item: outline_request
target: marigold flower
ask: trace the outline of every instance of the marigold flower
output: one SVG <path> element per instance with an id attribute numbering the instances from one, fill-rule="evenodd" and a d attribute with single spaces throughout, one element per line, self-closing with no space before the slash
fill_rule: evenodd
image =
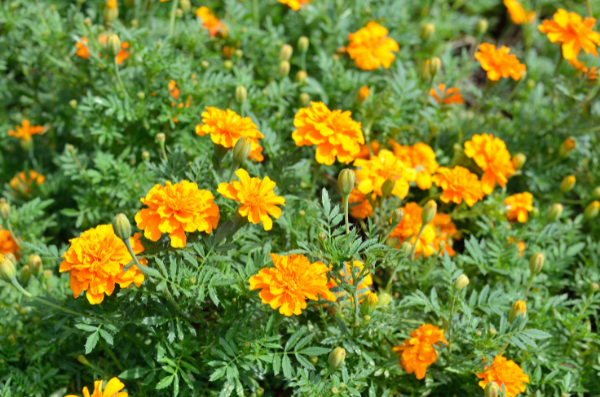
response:
<path id="1" fill-rule="evenodd" d="M 225 111 L 212 107 L 207 107 L 205 112 L 202 113 L 202 120 L 204 124 L 198 125 L 195 129 L 197 135 L 202 136 L 209 134 L 213 142 L 226 148 L 232 148 L 241 137 L 248 137 L 252 142 L 252 148 L 249 157 L 259 161 L 263 161 L 262 148 L 259 144 L 258 139 L 264 138 L 264 135 L 258 131 L 258 127 L 254 123 L 248 116 L 243 118 L 233 111 L 229 109 Z"/>
<path id="2" fill-rule="evenodd" d="M 518 25 L 531 23 L 535 17 L 535 12 L 527 12 L 517 0 L 503 0 L 504 4 L 508 10 L 510 16 L 513 23 Z"/>
<path id="3" fill-rule="evenodd" d="M 295 116 L 294 125 L 297 129 L 291 134 L 297 146 L 304 146 L 317 145 L 315 158 L 319 164 L 333 165 L 337 156 L 339 162 L 347 164 L 353 161 L 360 152 L 360 145 L 366 143 L 361 128 L 361 123 L 351 119 L 351 112 L 338 110 L 331 111 L 321 102 L 311 102 L 311 107 L 301 108 Z"/>
<path id="4" fill-rule="evenodd" d="M 363 271 L 364 267 L 364 263 L 359 261 L 353 260 L 352 268 L 348 262 L 344 263 L 344 268 L 340 272 L 341 275 L 349 285 L 353 285 L 354 280 L 354 276 L 359 275 Z M 373 280 L 371 274 L 367 273 L 362 282 L 358 286 L 358 291 L 365 289 L 367 290 L 358 294 L 358 298 L 363 297 L 372 293 L 369 287 L 373 284 Z M 333 288 L 338 287 L 338 285 L 334 280 L 330 280 L 326 287 L 330 289 Z M 346 291 L 340 291 L 335 293 L 339 299 L 346 295 Z M 360 303 L 363 299 L 358 299 Z"/>
<path id="5" fill-rule="evenodd" d="M 248 218 L 248 221 L 254 224 L 262 223 L 265 231 L 272 230 L 272 221 L 269 215 L 278 220 L 282 212 L 278 205 L 285 205 L 285 199 L 276 195 L 274 191 L 276 184 L 267 176 L 262 180 L 258 178 L 250 178 L 249 174 L 243 169 L 237 169 L 236 174 L 241 181 L 234 181 L 230 184 L 226 183 L 221 183 L 218 188 L 218 192 L 227 198 L 240 202 L 241 204 L 238 211 L 241 216 Z"/>
<path id="6" fill-rule="evenodd" d="M 301 9 L 300 8 L 304 7 L 312 1 L 313 0 L 279 0 L 280 3 L 287 5 L 295 11 L 299 11 Z"/>
<path id="7" fill-rule="evenodd" d="M 336 296 L 328 289 L 326 273 L 330 270 L 323 262 L 312 263 L 303 255 L 280 256 L 276 254 L 269 254 L 272 260 L 275 268 L 264 268 L 256 275 L 250 278 L 250 290 L 262 289 L 259 294 L 263 304 L 269 304 L 274 311 L 279 308 L 279 312 L 285 316 L 300 315 L 303 309 L 307 308 L 306 299 L 316 300 L 320 298 L 336 302 Z"/>
<path id="8" fill-rule="evenodd" d="M 495 137 L 491 134 L 473 135 L 471 141 L 465 142 L 465 155 L 470 158 L 474 159 L 476 163 L 484 172 L 481 181 L 482 187 L 485 194 L 491 194 L 495 186 L 496 182 L 502 187 L 506 186 L 508 176 L 512 175 L 515 171 L 510 154 L 506 148 L 506 144 L 500 139 Z"/>
<path id="9" fill-rule="evenodd" d="M 479 52 L 475 53 L 475 58 L 479 61 L 482 67 L 487 73 L 488 80 L 496 81 L 502 78 L 506 78 L 511 77 L 515 80 L 519 80 L 524 72 L 526 71 L 526 66 L 520 63 L 514 54 L 509 54 L 510 49 L 504 46 L 498 49 L 494 45 L 487 43 L 482 43 L 479 47 Z"/>
<path id="10" fill-rule="evenodd" d="M 363 70 L 372 70 L 377 69 L 381 66 L 388 69 L 395 58 L 394 52 L 399 51 L 399 45 L 392 39 L 388 37 L 388 29 L 371 20 L 365 27 L 354 33 L 349 33 L 349 44 L 346 49 L 350 57 L 354 60 L 357 67 Z"/>
<path id="11" fill-rule="evenodd" d="M 542 24 L 538 26 L 539 31 L 547 35 L 549 40 L 553 43 L 558 42 L 562 43 L 562 53 L 564 58 L 568 60 L 576 59 L 582 48 L 587 53 L 591 53 L 595 56 L 597 56 L 596 46 L 600 46 L 600 34 L 592 30 L 596 21 L 594 18 L 583 18 L 574 12 L 569 13 L 563 9 L 559 9 L 554 15 L 554 20 L 544 20 Z"/>
<path id="12" fill-rule="evenodd" d="M 438 87 L 438 91 L 442 94 L 443 100 L 440 100 L 435 89 L 433 87 L 430 91 L 430 95 L 439 103 L 443 103 L 445 105 L 449 105 L 455 103 L 464 104 L 464 101 L 460 92 L 459 88 L 450 88 L 446 89 L 446 85 L 441 83 Z"/>
<path id="13" fill-rule="evenodd" d="M 468 169 L 460 166 L 456 166 L 452 169 L 442 167 L 438 169 L 438 174 L 434 175 L 432 179 L 435 184 L 443 189 L 443 193 L 440 199 L 446 203 L 453 202 L 460 205 L 464 199 L 468 206 L 472 206 L 478 201 L 484 198 L 484 194 L 481 183 L 476 175 L 471 173 Z"/>
<path id="14" fill-rule="evenodd" d="M 499 355 L 494 358 L 494 361 L 491 366 L 486 366 L 484 373 L 475 375 L 479 378 L 484 379 L 479 382 L 479 385 L 484 389 L 487 383 L 495 381 L 501 389 L 503 384 L 507 395 L 507 397 L 516 397 L 520 392 L 525 392 L 526 388 L 525 383 L 529 383 L 529 376 L 525 374 L 518 364 L 511 360 L 507 361 L 505 357 Z"/>
<path id="15" fill-rule="evenodd" d="M 24 119 L 21 126 L 15 126 L 16 131 L 12 130 L 8 130 L 8 136 L 12 136 L 24 141 L 31 139 L 32 135 L 40 134 L 44 131 L 42 126 L 31 126 L 29 120 Z"/>
<path id="16" fill-rule="evenodd" d="M 433 219 L 432 224 L 436 229 L 436 236 L 433 242 L 433 246 L 436 252 L 438 252 L 443 256 L 443 252 L 447 252 L 450 257 L 454 256 L 457 253 L 452 249 L 453 238 L 457 233 L 457 227 L 451 220 L 449 215 L 442 213 L 437 213 Z M 444 242 L 443 247 L 442 246 L 441 242 Z"/>
<path id="17" fill-rule="evenodd" d="M 75 55 L 87 60 L 89 56 L 89 50 L 88 46 L 89 42 L 87 38 L 85 37 L 81 37 L 81 40 L 77 42 L 76 43 L 77 50 Z"/>
<path id="18" fill-rule="evenodd" d="M 91 395 L 87 387 L 83 387 L 83 393 L 84 397 L 128 397 L 128 393 L 120 391 L 126 386 L 116 377 L 109 380 L 104 390 L 102 390 L 103 382 L 102 380 L 94 382 L 94 390 Z M 64 397 L 76 397 L 78 396 L 72 395 Z"/>
<path id="19" fill-rule="evenodd" d="M 373 197 L 382 195 L 382 186 L 387 179 L 395 181 L 394 189 L 392 190 L 392 194 L 404 199 L 408 193 L 410 181 L 415 181 L 416 177 L 416 172 L 411 168 L 396 157 L 388 150 L 381 150 L 378 155 L 371 158 L 370 160 L 358 159 L 354 162 L 354 166 L 360 168 L 356 171 L 356 175 L 358 182 L 358 190 L 365 195 L 371 193 Z"/>
<path id="20" fill-rule="evenodd" d="M 358 203 L 354 205 L 350 205 L 350 214 L 353 218 L 360 219 L 364 219 L 373 215 L 373 208 L 367 197 L 356 189 L 355 189 L 350 193 L 348 202 L 349 204 Z"/>
<path id="21" fill-rule="evenodd" d="M 168 86 L 169 91 L 169 95 L 176 101 L 178 101 L 180 95 L 180 91 L 175 80 L 170 80 Z"/>
<path id="22" fill-rule="evenodd" d="M 12 180 L 9 183 L 10 187 L 17 193 L 26 196 L 33 192 L 34 184 L 38 186 L 42 184 L 45 180 L 44 176 L 30 169 L 27 176 L 23 171 L 14 176 Z"/>
<path id="23" fill-rule="evenodd" d="M 124 272 L 124 267 L 133 260 L 122 240 L 115 235 L 112 225 L 100 225 L 95 228 L 89 229 L 78 237 L 70 240 L 71 245 L 66 253 L 62 255 L 64 259 L 60 266 L 60 273 L 69 271 L 70 279 L 70 287 L 74 298 L 78 298 L 82 292 L 86 290 L 86 296 L 90 304 L 100 304 L 104 298 L 104 294 L 110 296 L 113 292 L 117 282 L 121 288 L 128 288 L 133 282 L 138 288 L 144 280 L 144 276 L 138 268 L 134 265 Z M 142 233 L 137 233 L 129 240 L 135 254 L 143 252 L 144 248 L 139 239 Z M 140 263 L 145 266 L 147 261 L 141 258 Z"/>
<path id="24" fill-rule="evenodd" d="M 362 86 L 359 90 L 357 94 L 357 101 L 360 103 L 364 102 L 369 97 L 370 93 L 370 88 L 367 86 Z"/>
<path id="25" fill-rule="evenodd" d="M 435 325 L 425 324 L 417 329 L 410 332 L 410 338 L 405 339 L 404 345 L 395 346 L 392 350 L 401 355 L 401 366 L 410 374 L 415 373 L 417 379 L 423 379 L 426 374 L 427 367 L 431 365 L 437 361 L 437 354 L 434 346 L 440 346 L 440 343 L 449 343 L 445 340 L 444 331 Z"/>
<path id="26" fill-rule="evenodd" d="M 371 157 L 371 153 L 367 144 L 364 144 L 360 146 L 360 150 L 357 156 L 356 155 L 356 159 L 362 159 L 369 160 Z M 375 156 L 377 155 L 381 147 L 377 140 L 375 140 L 370 143 L 370 147 L 372 152 Z"/>
<path id="27" fill-rule="evenodd" d="M 414 169 L 416 173 L 416 181 L 417 185 L 420 189 L 427 190 L 431 188 L 432 184 L 432 174 L 436 172 L 439 166 L 436 161 L 436 155 L 430 146 L 424 143 L 419 142 L 412 146 L 406 146 L 400 145 L 392 140 L 388 141 L 391 145 L 395 156 L 399 159 L 406 165 Z"/>
<path id="28" fill-rule="evenodd" d="M 426 225 L 417 242 L 417 238 L 422 226 L 422 220 L 421 215 L 423 208 L 416 203 L 410 202 L 400 209 L 404 211 L 404 216 L 402 220 L 395 228 L 390 235 L 390 237 L 396 237 L 401 243 L 407 241 L 412 244 L 416 244 L 415 250 L 415 254 L 423 254 L 424 257 L 428 257 L 434 253 L 434 249 L 433 245 L 436 235 L 435 227 L 431 223 Z"/>
<path id="29" fill-rule="evenodd" d="M 5 255 L 11 253 L 16 255 L 20 251 L 19 247 L 13 238 L 9 230 L 4 230 L 0 225 L 0 254 Z"/>
<path id="30" fill-rule="evenodd" d="M 223 36 L 227 36 L 228 29 L 226 25 L 222 21 L 215 17 L 210 9 L 205 6 L 203 6 L 197 9 L 197 17 L 201 19 L 203 27 L 209 30 L 209 35 L 211 38 L 219 34 Z"/>
<path id="31" fill-rule="evenodd" d="M 592 83 L 596 81 L 598 77 L 598 71 L 596 67 L 588 67 L 585 63 L 581 62 L 576 59 L 574 59 L 569 61 L 569 64 L 576 68 L 576 70 L 577 70 L 583 74 L 587 80 L 588 80 Z"/>
<path id="32" fill-rule="evenodd" d="M 135 219 L 138 227 L 144 231 L 144 236 L 152 241 L 158 241 L 164 233 L 169 235 L 172 247 L 177 248 L 185 247 L 187 241 L 185 232 L 191 233 L 196 231 L 210 233 L 217 227 L 220 217 L 219 208 L 214 202 L 214 196 L 210 191 L 198 189 L 198 184 L 184 181 L 173 185 L 170 181 L 165 182 L 165 186 L 155 185 L 144 198 L 139 199 L 143 204 L 149 207 L 143 209 L 136 214 Z"/>
<path id="33" fill-rule="evenodd" d="M 520 223 L 525 223 L 528 219 L 528 213 L 533 210 L 533 203 L 532 205 L 533 196 L 527 192 L 519 193 L 506 198 L 504 203 L 508 210 L 506 215 L 508 220 L 512 222 L 518 221 Z"/>

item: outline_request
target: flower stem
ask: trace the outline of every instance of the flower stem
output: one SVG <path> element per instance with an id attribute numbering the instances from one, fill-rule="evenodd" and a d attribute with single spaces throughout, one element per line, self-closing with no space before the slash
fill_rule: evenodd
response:
<path id="1" fill-rule="evenodd" d="M 345 219 L 346 230 L 346 234 L 349 235 L 349 231 L 348 208 L 349 195 L 345 195 L 343 198 L 344 205 Z"/>
<path id="2" fill-rule="evenodd" d="M 8 230 L 10 233 L 16 245 L 20 248 L 20 244 L 19 240 L 14 232 L 12 228 L 12 225 L 9 219 L 6 219 L 6 223 Z"/>
<path id="3" fill-rule="evenodd" d="M 586 0 L 587 7 L 589 16 L 591 18 L 593 18 L 593 14 L 590 0 Z"/>
<path id="4" fill-rule="evenodd" d="M 253 15 L 255 22 L 255 23 L 257 30 L 260 26 L 260 17 L 259 0 L 253 0 Z"/>
<path id="5" fill-rule="evenodd" d="M 312 199 L 313 193 L 314 195 L 316 189 L 316 185 L 317 179 L 320 173 L 321 165 L 319 162 L 318 164 L 313 177 L 311 188 L 310 196 Z"/>
<path id="6" fill-rule="evenodd" d="M 22 287 L 19 283 L 15 277 L 11 281 L 12 285 L 20 292 L 27 297 L 37 301 L 43 304 L 56 309 L 75 316 L 80 317 L 85 316 L 83 317 L 88 317 L 87 315 L 80 313 L 74 311 L 55 304 L 45 300 L 33 295 Z"/>
<path id="7" fill-rule="evenodd" d="M 534 277 L 536 277 L 532 273 L 529 279 L 526 291 L 524 295 L 524 299 L 522 300 L 526 301 L 527 299 L 528 294 L 530 290 Z"/>
<path id="8" fill-rule="evenodd" d="M 557 62 L 553 76 L 556 77 L 558 74 L 560 67 L 562 64 L 564 57 L 563 59 L 562 53 L 559 53 L 559 57 Z"/>
<path id="9" fill-rule="evenodd" d="M 176 17 L 176 13 L 179 2 L 179 0 L 174 0 L 173 2 L 171 11 L 170 16 L 170 21 L 169 36 L 172 36 L 174 32 L 175 21 Z"/>
<path id="10" fill-rule="evenodd" d="M 121 89 L 124 94 L 125 97 L 129 99 L 129 96 L 127 92 L 121 79 L 117 62 L 115 57 L 115 64 L 114 62 L 115 67 L 115 71 L 118 82 Z"/>
<path id="11" fill-rule="evenodd" d="M 422 226 L 417 236 L 414 246 L 412 250 L 411 259 L 411 261 L 414 261 L 416 252 L 416 248 L 419 241 L 421 235 L 426 225 L 427 224 L 423 225 Z"/>

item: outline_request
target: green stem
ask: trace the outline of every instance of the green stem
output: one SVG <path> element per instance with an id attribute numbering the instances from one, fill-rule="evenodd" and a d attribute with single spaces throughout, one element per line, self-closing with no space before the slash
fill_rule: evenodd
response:
<path id="1" fill-rule="evenodd" d="M 20 244 L 19 240 L 14 232 L 12 228 L 12 225 L 8 218 L 7 220 L 6 218 L 6 224 L 11 235 L 16 244 L 20 249 Z"/>
<path id="2" fill-rule="evenodd" d="M 167 152 L 166 154 L 165 146 L 164 142 L 160 144 L 161 149 L 163 156 L 166 162 L 167 160 L 168 162 Z"/>
<path id="3" fill-rule="evenodd" d="M 522 300 L 526 301 L 527 299 L 528 294 L 530 290 L 534 277 L 536 277 L 532 273 L 529 279 L 526 291 L 524 295 L 524 299 Z"/>
<path id="4" fill-rule="evenodd" d="M 260 17 L 259 0 L 253 0 L 253 15 L 255 23 L 257 30 L 260 26 Z"/>
<path id="5" fill-rule="evenodd" d="M 129 96 L 127 92 L 121 79 L 118 66 L 116 60 L 116 56 L 115 59 L 115 64 L 114 62 L 115 67 L 115 71 L 118 82 L 121 89 L 125 97 L 129 99 Z"/>
<path id="6" fill-rule="evenodd" d="M 553 76 L 555 77 L 557 76 L 561 65 L 562 65 L 563 60 L 562 51 L 561 53 L 560 51 L 559 56 L 555 69 Z"/>
<path id="7" fill-rule="evenodd" d="M 313 194 L 314 194 L 316 189 L 316 185 L 317 179 L 320 174 L 320 170 L 322 165 L 319 162 L 318 164 L 314 174 L 311 187 L 310 197 L 312 198 Z"/>
<path id="8" fill-rule="evenodd" d="M 418 234 L 414 245 L 412 251 L 411 257 L 411 261 L 414 261 L 416 252 L 416 248 L 419 241 L 421 235 L 427 225 L 425 223 L 421 228 Z"/>
<path id="9" fill-rule="evenodd" d="M 301 55 L 301 67 L 303 71 L 306 71 L 306 51 L 303 51 Z"/>
<path id="10" fill-rule="evenodd" d="M 452 294 L 452 298 L 450 306 L 449 320 L 448 323 L 448 340 L 451 341 L 452 330 L 453 322 L 453 316 L 454 306 L 456 298 L 455 298 L 454 294 Z"/>
<path id="11" fill-rule="evenodd" d="M 346 234 L 349 235 L 349 230 L 348 207 L 349 195 L 345 195 L 343 198 L 344 205 L 345 219 L 346 230 Z"/>
<path id="12" fill-rule="evenodd" d="M 23 288 L 19 283 L 15 277 L 11 281 L 12 285 L 20 292 L 27 297 L 37 301 L 48 306 L 64 312 L 78 317 L 90 317 L 82 313 L 79 313 L 74 311 L 55 304 L 45 300 L 33 295 Z"/>
<path id="13" fill-rule="evenodd" d="M 179 2 L 179 0 L 173 0 L 173 3 L 170 15 L 170 21 L 169 36 L 172 36 L 174 32 L 175 21 L 176 17 L 176 13 Z"/>
<path id="14" fill-rule="evenodd" d="M 591 18 L 593 18 L 593 14 L 590 0 L 586 0 L 587 7 L 589 16 Z"/>

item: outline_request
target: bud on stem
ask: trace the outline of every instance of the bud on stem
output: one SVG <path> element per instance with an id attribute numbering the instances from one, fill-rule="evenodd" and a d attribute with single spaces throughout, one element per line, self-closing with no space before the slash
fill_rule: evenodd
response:
<path id="1" fill-rule="evenodd" d="M 516 318 L 520 316 L 526 316 L 527 312 L 527 307 L 526 302 L 522 301 L 518 300 L 520 301 L 515 302 L 509 314 L 509 318 L 508 319 L 510 323 L 513 323 Z"/>
<path id="2" fill-rule="evenodd" d="M 558 203 L 554 203 L 551 207 L 548 213 L 547 218 L 549 222 L 555 222 L 562 214 L 563 210 L 563 206 Z"/>
<path id="3" fill-rule="evenodd" d="M 251 151 L 252 147 L 252 141 L 247 137 L 241 137 L 236 143 L 233 150 L 233 164 L 236 169 L 247 159 Z"/>
<path id="4" fill-rule="evenodd" d="M 10 283 L 15 279 L 16 275 L 16 270 L 13 263 L 7 258 L 4 255 L 0 254 L 0 279 Z"/>
<path id="5" fill-rule="evenodd" d="M 344 349 L 340 347 L 337 347 L 329 354 L 328 359 L 328 363 L 331 371 L 333 371 L 342 366 L 345 360 L 345 356 L 346 354 L 345 349 Z"/>
<path id="6" fill-rule="evenodd" d="M 437 212 L 437 203 L 433 200 L 429 200 L 425 205 L 423 208 L 421 215 L 422 223 L 423 223 L 423 227 L 427 224 L 429 224 L 434 218 Z"/>
<path id="7" fill-rule="evenodd" d="M 127 216 L 121 213 L 116 216 L 113 221 L 113 228 L 116 235 L 122 240 L 130 239 L 129 238 L 131 235 L 131 226 Z"/>
<path id="8" fill-rule="evenodd" d="M 540 273 L 542 269 L 545 259 L 544 255 L 541 253 L 536 253 L 531 257 L 530 262 L 530 266 L 529 264 L 531 274 L 536 275 Z"/>
<path id="9" fill-rule="evenodd" d="M 454 288 L 459 291 L 463 289 L 468 285 L 470 281 L 468 277 L 464 274 L 462 274 L 455 280 L 454 284 Z"/>

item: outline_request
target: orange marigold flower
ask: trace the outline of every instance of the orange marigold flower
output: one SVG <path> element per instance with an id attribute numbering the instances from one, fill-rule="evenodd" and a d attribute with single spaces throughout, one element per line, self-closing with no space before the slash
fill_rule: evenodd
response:
<path id="1" fill-rule="evenodd" d="M 106 385 L 104 391 L 102 390 L 103 382 L 102 380 L 94 382 L 94 390 L 91 395 L 87 387 L 84 387 L 83 390 L 84 397 L 128 397 L 128 393 L 120 391 L 126 386 L 116 377 L 110 380 Z M 67 397 L 78 397 L 73 395 L 66 396 Z"/>
<path id="2" fill-rule="evenodd" d="M 108 0 L 106 3 L 106 8 L 110 8 L 113 9 L 118 7 L 118 3 L 117 0 Z"/>
<path id="3" fill-rule="evenodd" d="M 475 58 L 479 61 L 482 67 L 487 73 L 488 80 L 496 81 L 502 78 L 506 78 L 511 77 L 515 80 L 519 80 L 524 72 L 526 71 L 526 66 L 520 63 L 514 54 L 509 54 L 510 49 L 504 46 L 498 49 L 494 45 L 487 43 L 482 43 L 479 47 L 479 52 L 475 53 Z"/>
<path id="4" fill-rule="evenodd" d="M 236 174 L 241 181 L 234 181 L 230 184 L 226 183 L 221 183 L 218 188 L 218 192 L 227 198 L 240 202 L 241 204 L 238 211 L 241 216 L 247 217 L 248 221 L 254 224 L 262 223 L 265 231 L 272 230 L 272 221 L 269 215 L 278 220 L 282 212 L 278 205 L 285 206 L 285 199 L 276 195 L 274 191 L 276 184 L 267 176 L 262 180 L 258 178 L 250 178 L 249 174 L 243 169 L 237 169 Z"/>
<path id="5" fill-rule="evenodd" d="M 170 80 L 168 86 L 169 91 L 169 95 L 176 101 L 178 101 L 180 95 L 180 91 L 175 80 Z"/>
<path id="6" fill-rule="evenodd" d="M 356 189 L 353 189 L 349 196 L 348 202 L 350 205 L 350 214 L 353 218 L 360 219 L 364 219 L 373 215 L 373 208 L 371 204 L 365 195 L 361 193 Z M 358 204 L 352 205 L 354 203 Z"/>
<path id="7" fill-rule="evenodd" d="M 482 187 L 485 194 L 491 194 L 495 186 L 496 182 L 502 187 L 506 186 L 508 176 L 512 175 L 515 171 L 510 154 L 507 149 L 505 143 L 500 139 L 495 137 L 491 134 L 473 135 L 471 141 L 465 142 L 465 155 L 475 160 L 476 164 L 484 171 L 481 181 Z"/>
<path id="8" fill-rule="evenodd" d="M 363 70 L 372 70 L 377 69 L 381 66 L 388 69 L 395 58 L 394 52 L 399 51 L 399 45 L 392 39 L 388 37 L 388 29 L 371 20 L 365 27 L 354 33 L 349 33 L 349 44 L 346 49 L 350 57 L 354 60 L 357 67 Z"/>
<path id="9" fill-rule="evenodd" d="M 354 277 L 359 276 L 362 272 L 364 268 L 364 263 L 359 261 L 354 260 L 352 266 L 347 262 L 345 263 L 344 268 L 340 272 L 341 277 L 350 285 L 353 285 Z M 362 282 L 358 286 L 358 291 L 366 289 L 366 291 L 358 293 L 358 298 L 371 294 L 371 290 L 369 288 L 373 283 L 372 277 L 370 273 L 367 273 Z M 329 289 L 337 287 L 339 286 L 334 280 L 330 280 L 326 287 Z M 339 299 L 346 295 L 346 291 L 340 291 L 335 293 Z M 359 298 L 359 302 L 363 301 Z"/>
<path id="10" fill-rule="evenodd" d="M 370 160 L 358 159 L 354 162 L 354 166 L 359 168 L 356 172 L 356 176 L 358 184 L 358 190 L 365 195 L 371 193 L 373 197 L 382 195 L 381 187 L 387 179 L 391 179 L 395 181 L 395 185 L 392 194 L 401 198 L 405 198 L 408 193 L 410 181 L 415 181 L 416 177 L 416 172 L 406 164 L 394 156 L 394 154 L 388 150 L 381 150 L 378 155 L 371 158 Z"/>
<path id="11" fill-rule="evenodd" d="M 436 172 L 439 166 L 436 161 L 436 155 L 430 146 L 424 143 L 420 142 L 412 146 L 406 146 L 400 145 L 392 140 L 388 141 L 391 145 L 395 156 L 408 166 L 414 169 L 416 173 L 416 181 L 417 185 L 420 189 L 427 190 L 431 188 L 432 184 L 432 174 Z"/>
<path id="12" fill-rule="evenodd" d="M 426 374 L 427 367 L 431 365 L 437 361 L 437 354 L 434 346 L 440 346 L 440 343 L 449 343 L 445 340 L 444 331 L 435 325 L 425 324 L 417 329 L 410 332 L 410 338 L 405 339 L 404 345 L 395 346 L 392 350 L 401 355 L 401 366 L 410 374 L 415 373 L 417 379 L 423 379 Z"/>
<path id="13" fill-rule="evenodd" d="M 215 36 L 220 33 L 223 37 L 227 35 L 228 29 L 226 25 L 222 21 L 215 17 L 210 9 L 207 6 L 203 6 L 197 9 L 197 17 L 201 19 L 203 25 L 209 32 L 211 38 Z"/>
<path id="14" fill-rule="evenodd" d="M 0 225 L 0 254 L 5 255 L 9 253 L 16 254 L 21 250 L 13 238 L 9 230 L 4 230 Z"/>
<path id="15" fill-rule="evenodd" d="M 440 84 L 437 91 L 439 91 L 442 96 L 443 100 L 441 100 L 437 94 L 436 90 L 433 87 L 430 91 L 430 95 L 439 103 L 441 102 L 445 105 L 449 105 L 455 103 L 464 104 L 464 101 L 460 92 L 459 88 L 450 88 L 446 89 L 446 84 Z"/>
<path id="16" fill-rule="evenodd" d="M 207 107 L 205 112 L 202 113 L 202 120 L 204 124 L 197 125 L 195 129 L 197 135 L 202 136 L 210 134 L 211 140 L 216 144 L 228 148 L 234 147 L 238 140 L 243 137 L 249 138 L 252 142 L 252 148 L 249 157 L 262 162 L 264 158 L 262 154 L 263 149 L 259 144 L 258 139 L 264 138 L 264 135 L 258 131 L 258 127 L 254 123 L 248 116 L 243 118 L 233 111 L 229 109 L 226 111 L 212 107 Z"/>
<path id="17" fill-rule="evenodd" d="M 307 308 L 307 298 L 315 301 L 320 298 L 336 302 L 336 297 L 327 286 L 327 273 L 329 269 L 323 262 L 312 263 L 303 255 L 280 256 L 276 254 L 269 254 L 272 260 L 275 268 L 267 268 L 260 270 L 258 274 L 250 278 L 250 290 L 262 289 L 259 294 L 263 304 L 269 304 L 274 311 L 279 308 L 279 312 L 285 316 L 300 315 L 303 309 Z"/>
<path id="18" fill-rule="evenodd" d="M 434 250 L 442 255 L 445 250 L 451 258 L 453 256 L 457 253 L 452 248 L 453 238 L 457 233 L 457 227 L 451 220 L 449 215 L 442 213 L 437 213 L 432 221 L 432 225 L 436 228 L 437 234 L 433 243 Z M 442 250 L 442 244 L 442 242 L 444 242 Z"/>
<path id="19" fill-rule="evenodd" d="M 185 180 L 176 184 L 166 181 L 164 187 L 157 184 L 149 191 L 146 197 L 139 200 L 148 207 L 141 210 L 136 214 L 135 219 L 138 227 L 144 231 L 144 236 L 152 241 L 158 241 L 164 233 L 169 235 L 172 247 L 181 248 L 186 246 L 187 241 L 185 232 L 191 233 L 196 231 L 210 233 L 217 227 L 220 217 L 219 208 L 214 202 L 214 195 L 209 191 L 199 189 L 197 183 L 192 183 Z"/>
<path id="20" fill-rule="evenodd" d="M 517 0 L 504 0 L 504 4 L 508 10 L 513 23 L 518 25 L 523 24 L 528 24 L 532 22 L 535 17 L 535 12 L 527 12 Z"/>
<path id="21" fill-rule="evenodd" d="M 496 382 L 501 389 L 503 384 L 507 395 L 507 397 L 516 397 L 520 392 L 525 392 L 526 388 L 525 383 L 529 383 L 529 376 L 525 374 L 518 364 L 511 360 L 507 361 L 505 357 L 499 355 L 494 358 L 494 361 L 491 366 L 487 365 L 483 374 L 477 374 L 477 377 L 483 379 L 478 383 L 483 389 L 490 382 Z"/>
<path id="22" fill-rule="evenodd" d="M 291 8 L 295 11 L 299 11 L 301 7 L 303 7 L 310 3 L 311 0 L 279 0 L 280 3 L 288 5 Z"/>
<path id="23" fill-rule="evenodd" d="M 532 211 L 533 207 L 532 203 L 533 197 L 529 192 L 525 192 L 523 193 L 519 193 L 506 198 L 504 201 L 504 203 L 507 208 L 507 213 L 506 215 L 509 221 L 513 222 L 517 221 L 522 224 L 528 220 L 528 213 Z"/>
<path id="24" fill-rule="evenodd" d="M 70 280 L 70 287 L 74 298 L 78 298 L 82 292 L 86 290 L 86 296 L 90 304 L 100 304 L 104 298 L 104 294 L 110 296 L 113 292 L 117 282 L 121 288 L 128 288 L 133 282 L 138 288 L 144 280 L 144 276 L 134 264 L 125 273 L 123 268 L 133 260 L 122 240 L 115 234 L 112 225 L 100 225 L 86 231 L 78 237 L 70 240 L 71 245 L 68 250 L 63 256 L 63 261 L 60 266 L 60 273 L 69 272 Z M 137 233 L 129 239 L 135 254 L 143 252 L 144 248 L 139 239 L 142 233 Z M 140 263 L 145 266 L 147 261 L 141 258 Z"/>
<path id="25" fill-rule="evenodd" d="M 88 46 L 89 42 L 87 38 L 85 37 L 81 37 L 81 40 L 77 42 L 76 43 L 77 50 L 75 55 L 87 60 L 89 56 L 89 50 Z"/>
<path id="26" fill-rule="evenodd" d="M 421 217 L 422 209 L 417 203 L 409 202 L 402 209 L 404 213 L 404 216 L 402 220 L 395 228 L 390 235 L 390 237 L 396 237 L 401 243 L 407 241 L 412 244 L 416 244 L 415 250 L 415 254 L 423 254 L 424 257 L 428 257 L 434 253 L 434 249 L 433 245 L 436 235 L 436 231 L 434 227 L 431 223 L 426 225 L 417 242 L 417 238 L 422 226 L 422 221 Z"/>
<path id="27" fill-rule="evenodd" d="M 10 187 L 16 192 L 24 196 L 26 196 L 33 192 L 35 185 L 39 186 L 45 181 L 45 177 L 32 170 L 29 170 L 27 177 L 24 171 L 21 172 L 14 176 L 12 180 L 9 183 Z"/>
<path id="28" fill-rule="evenodd" d="M 598 77 L 598 69 L 595 67 L 588 67 L 585 63 L 581 62 L 576 59 L 574 59 L 569 62 L 569 64 L 575 67 L 579 72 L 583 73 L 583 74 L 587 80 L 588 80 L 592 83 L 596 81 Z"/>
<path id="29" fill-rule="evenodd" d="M 587 53 L 591 53 L 597 57 L 597 51 L 596 46 L 600 46 L 600 34 L 592 30 L 597 19 L 587 17 L 584 19 L 574 12 L 569 13 L 563 9 L 559 9 L 554 15 L 554 20 L 544 20 L 542 24 L 538 26 L 539 31 L 547 35 L 549 40 L 553 43 L 558 42 L 562 43 L 562 53 L 564 58 L 568 60 L 576 59 L 582 48 Z"/>
<path id="30" fill-rule="evenodd" d="M 27 141 L 27 140 L 31 139 L 32 135 L 40 134 L 44 131 L 42 126 L 31 126 L 29 120 L 24 119 L 21 126 L 15 126 L 16 131 L 12 130 L 8 130 L 8 135 L 15 137 L 23 141 Z"/>
<path id="31" fill-rule="evenodd" d="M 456 166 L 452 169 L 442 167 L 438 169 L 438 174 L 433 176 L 433 182 L 444 190 L 440 199 L 446 203 L 453 202 L 460 205 L 464 199 L 468 206 L 472 206 L 478 201 L 484 198 L 484 194 L 481 183 L 476 175 L 471 173 L 468 169 L 460 166 Z"/>
<path id="32" fill-rule="evenodd" d="M 357 98 L 358 102 L 363 102 L 369 97 L 370 93 L 370 88 L 367 86 L 362 86 L 359 90 L 357 94 Z"/>
<path id="33" fill-rule="evenodd" d="M 337 156 L 339 162 L 347 164 L 353 161 L 360 152 L 360 145 L 365 142 L 360 123 L 352 120 L 350 111 L 330 110 L 321 102 L 311 102 L 311 107 L 301 108 L 295 116 L 294 125 L 297 129 L 291 134 L 297 146 L 304 146 L 317 145 L 315 158 L 319 164 L 333 165 Z"/>
<path id="34" fill-rule="evenodd" d="M 365 159 L 367 160 L 371 158 L 371 153 L 367 144 L 364 144 L 360 146 L 360 150 L 357 156 L 355 157 L 358 159 Z M 377 155 L 380 149 L 380 144 L 375 140 L 370 143 L 370 147 L 373 154 L 373 155 Z"/>

